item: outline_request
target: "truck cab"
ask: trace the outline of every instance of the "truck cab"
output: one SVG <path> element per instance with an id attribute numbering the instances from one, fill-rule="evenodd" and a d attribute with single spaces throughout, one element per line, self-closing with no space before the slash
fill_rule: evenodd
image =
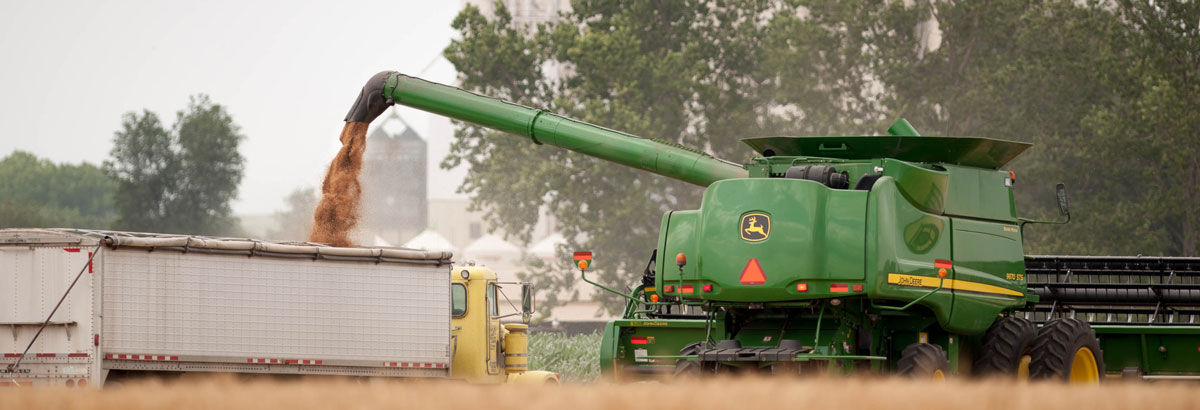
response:
<path id="1" fill-rule="evenodd" d="M 528 282 L 499 282 L 495 272 L 486 266 L 455 266 L 451 271 L 451 329 L 453 354 L 452 365 L 452 377 L 475 383 L 556 383 L 560 380 L 556 373 L 541 371 L 528 371 L 528 323 L 531 319 L 533 298 L 532 287 Z M 509 298 L 509 293 L 520 297 L 520 311 L 515 311 L 516 306 Z M 501 323 L 504 318 L 519 318 L 521 323 Z"/>

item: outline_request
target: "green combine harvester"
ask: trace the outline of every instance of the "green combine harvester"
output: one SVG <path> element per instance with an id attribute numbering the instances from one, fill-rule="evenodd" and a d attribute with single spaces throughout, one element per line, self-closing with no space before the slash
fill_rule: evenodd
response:
<path id="1" fill-rule="evenodd" d="M 1106 375 L 1151 379 L 1198 379 L 1200 370 L 1200 258 L 1024 256 L 1021 229 L 1033 221 L 1018 216 L 1013 195 L 1014 173 L 1000 169 L 1031 145 L 985 138 L 921 136 L 902 118 L 884 136 L 770 137 L 743 140 L 760 155 L 744 166 L 721 160 L 701 151 L 658 140 L 642 138 L 393 72 L 381 72 L 368 82 L 346 121 L 369 122 L 395 103 L 529 138 L 533 143 L 551 145 L 706 187 L 700 209 L 667 212 L 663 217 L 659 239 L 642 280 L 628 294 L 588 281 L 628 300 L 623 317 L 606 325 L 600 354 L 603 373 L 612 380 L 632 380 L 667 375 L 751 372 L 806 374 L 865 371 L 938 379 L 955 374 L 1097 382 Z M 1069 220 L 1067 192 L 1062 183 L 1056 188 L 1062 214 Z M 575 254 L 585 281 L 591 253 Z"/>

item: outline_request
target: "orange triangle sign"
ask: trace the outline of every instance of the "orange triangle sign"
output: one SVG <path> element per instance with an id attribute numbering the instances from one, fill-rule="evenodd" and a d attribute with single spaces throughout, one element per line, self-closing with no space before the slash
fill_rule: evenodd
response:
<path id="1" fill-rule="evenodd" d="M 766 279 L 763 271 L 759 263 L 756 258 L 751 258 L 743 270 L 739 279 L 740 283 L 744 285 L 760 285 L 764 284 Z"/>

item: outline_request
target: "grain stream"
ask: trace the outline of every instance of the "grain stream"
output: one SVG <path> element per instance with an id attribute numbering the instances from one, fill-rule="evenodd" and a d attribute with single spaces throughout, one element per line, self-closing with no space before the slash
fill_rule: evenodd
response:
<path id="1" fill-rule="evenodd" d="M 361 171 L 366 143 L 366 132 L 369 124 L 362 122 L 347 122 L 339 137 L 343 145 L 331 163 L 322 184 L 322 198 L 314 213 L 314 223 L 308 241 L 328 244 L 333 246 L 344 247 L 354 246 L 349 237 L 359 220 L 359 208 L 362 191 L 359 175 Z"/>

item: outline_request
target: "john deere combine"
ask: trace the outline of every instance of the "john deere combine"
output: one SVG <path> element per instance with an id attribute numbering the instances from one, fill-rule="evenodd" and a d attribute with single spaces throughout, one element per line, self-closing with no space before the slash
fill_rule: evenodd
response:
<path id="1" fill-rule="evenodd" d="M 634 136 L 392 72 L 382 72 L 369 81 L 346 121 L 370 122 L 393 102 L 529 138 L 535 143 L 556 146 L 706 187 L 700 209 L 673 211 L 663 216 L 660 237 L 642 280 L 629 294 L 596 284 L 627 299 L 624 317 L 606 325 L 601 355 L 603 371 L 614 379 L 726 372 L 818 373 L 860 371 L 891 372 L 917 377 L 940 378 L 950 374 L 1002 375 L 1093 382 L 1107 374 L 1159 378 L 1190 378 L 1200 376 L 1200 259 L 1173 258 L 1024 256 L 1021 229 L 1031 221 L 1018 217 L 1013 197 L 1014 174 L 1000 169 L 1031 145 L 985 138 L 920 136 L 902 119 L 883 136 L 775 137 L 744 139 L 760 156 L 741 166 L 692 149 Z M 1066 190 L 1058 185 L 1061 212 L 1069 218 Z M 591 262 L 591 253 L 578 253 L 581 271 Z"/>

